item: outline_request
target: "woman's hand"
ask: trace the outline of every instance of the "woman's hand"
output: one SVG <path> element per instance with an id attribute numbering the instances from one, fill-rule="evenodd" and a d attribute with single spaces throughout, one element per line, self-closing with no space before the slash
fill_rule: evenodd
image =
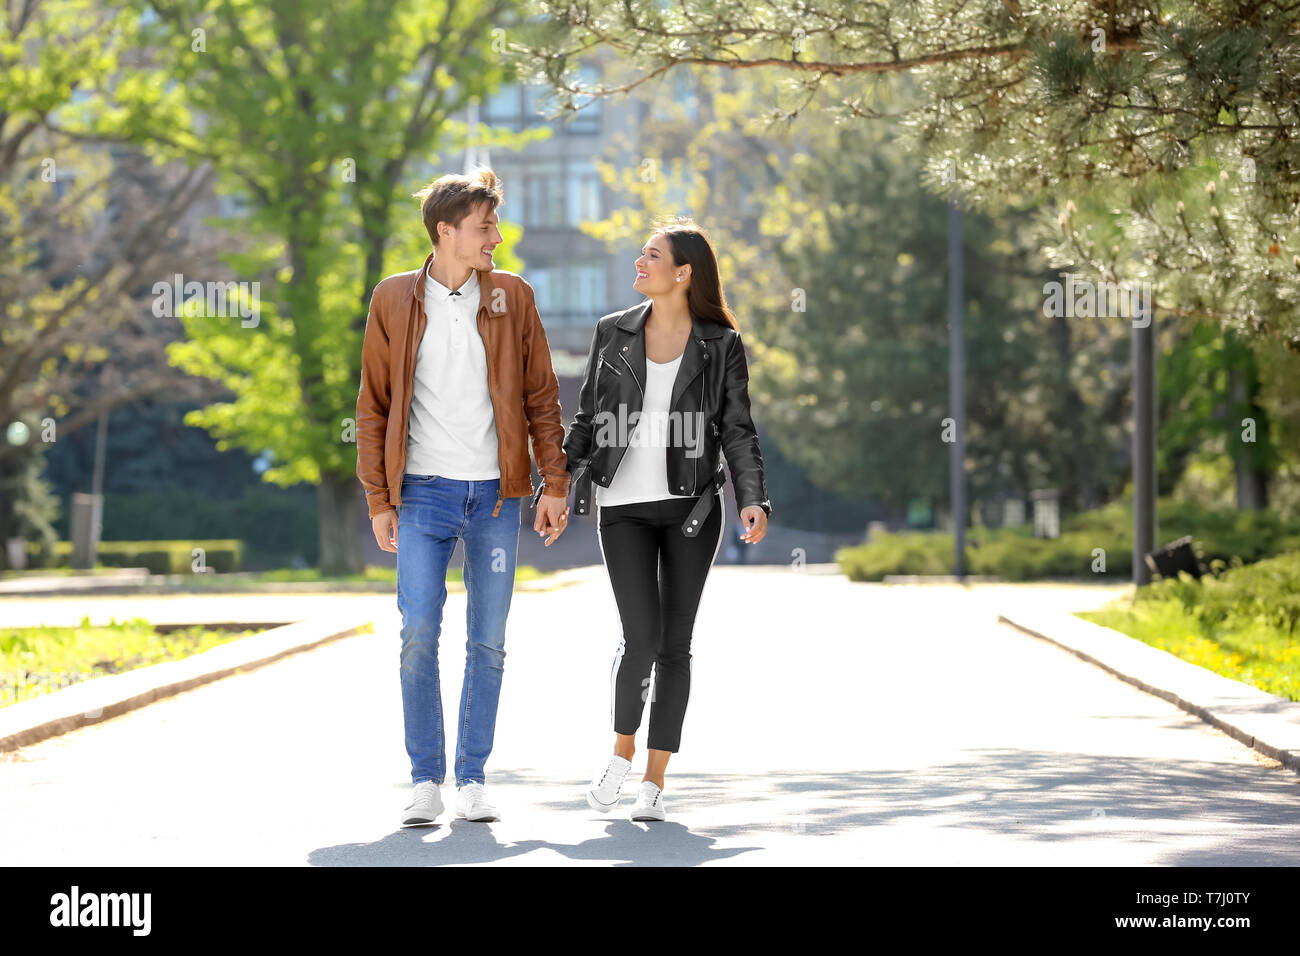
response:
<path id="1" fill-rule="evenodd" d="M 746 529 L 739 539 L 752 544 L 762 540 L 766 533 L 767 521 L 767 515 L 763 508 L 755 505 L 751 505 L 742 509 L 740 513 L 743 525 Z"/>
<path id="2" fill-rule="evenodd" d="M 563 532 L 567 526 L 569 512 L 566 496 L 551 496 L 543 493 L 538 501 L 534 529 L 539 535 L 544 537 L 544 546 L 549 547 Z"/>

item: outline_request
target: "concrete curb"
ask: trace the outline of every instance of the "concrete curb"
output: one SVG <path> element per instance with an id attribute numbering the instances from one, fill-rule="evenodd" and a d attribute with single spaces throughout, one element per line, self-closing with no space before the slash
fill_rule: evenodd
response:
<path id="1" fill-rule="evenodd" d="M 176 594 L 197 596 L 233 594 L 368 593 L 373 594 L 396 593 L 395 581 L 341 582 L 252 582 L 237 578 L 221 584 L 193 586 L 193 576 L 176 575 L 114 576 L 104 575 L 102 580 L 77 579 L 77 583 L 66 587 L 58 587 L 47 579 L 31 582 L 35 587 L 17 589 L 12 582 L 0 582 L 0 599 Z M 574 568 L 548 573 L 542 578 L 516 582 L 516 591 L 543 591 L 579 583 L 586 579 L 579 573 L 586 568 Z M 448 593 L 465 593 L 463 581 L 447 581 Z"/>
<path id="2" fill-rule="evenodd" d="M 287 655 L 307 650 L 332 640 L 360 633 L 373 624 L 368 617 L 355 616 L 341 620 L 308 620 L 275 627 L 260 634 L 232 641 L 192 656 L 80 682 L 45 695 L 0 709 L 0 753 L 7 752 L 105 720 L 220 678 L 268 664 Z M 516 592 L 541 592 L 580 584 L 598 572 L 604 574 L 603 565 L 564 570 L 537 580 L 516 583 Z M 456 587 L 448 585 L 449 592 L 464 591 L 463 584 Z M 395 586 L 387 583 L 384 590 L 395 591 Z"/>
<path id="3" fill-rule="evenodd" d="M 263 633 L 231 641 L 183 659 L 159 663 L 113 675 L 85 680 L 54 692 L 0 709 L 0 753 L 13 751 L 37 742 L 88 726 L 229 675 L 263 666 L 286 656 L 362 632 L 372 624 L 368 617 L 354 616 L 350 618 L 302 621 L 274 628 Z"/>
<path id="4" fill-rule="evenodd" d="M 1061 612 L 1014 612 L 998 615 L 998 621 L 1053 644 L 1143 690 L 1168 701 L 1300 774 L 1300 704 L 1220 675 L 1122 633 Z"/>

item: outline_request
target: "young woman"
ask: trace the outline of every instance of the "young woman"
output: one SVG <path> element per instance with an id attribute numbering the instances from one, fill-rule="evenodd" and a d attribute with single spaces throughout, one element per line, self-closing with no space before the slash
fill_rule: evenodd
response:
<path id="1" fill-rule="evenodd" d="M 647 695 L 650 699 L 647 764 L 631 820 L 664 820 L 664 775 L 670 755 L 678 751 L 690 687 L 692 630 L 704 583 L 724 534 L 721 454 L 725 454 L 735 487 L 744 543 L 762 541 L 770 511 L 759 445 L 750 412 L 746 353 L 721 288 L 716 256 L 705 234 L 689 219 L 658 224 L 637 258 L 633 289 L 648 297 L 640 305 L 601 317 L 593 335 L 575 416 L 564 441 L 578 515 L 598 506 L 598 537 L 623 628 L 611 671 L 611 721 L 615 735 L 613 757 L 585 794 L 590 807 L 608 813 L 619 805 Z"/>

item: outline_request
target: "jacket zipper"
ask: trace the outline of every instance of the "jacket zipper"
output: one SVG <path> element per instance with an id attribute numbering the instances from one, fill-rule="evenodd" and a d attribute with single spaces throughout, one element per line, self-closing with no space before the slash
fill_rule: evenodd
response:
<path id="1" fill-rule="evenodd" d="M 712 431 L 719 449 L 719 453 L 718 464 L 713 473 L 712 479 L 713 487 L 709 490 L 715 493 L 720 486 L 718 483 L 718 472 L 721 467 L 721 454 L 720 435 L 719 428 L 716 422 L 711 422 Z"/>
<path id="2" fill-rule="evenodd" d="M 498 467 L 500 475 L 498 482 L 498 492 L 496 504 L 492 513 L 492 517 L 497 517 L 504 500 L 502 493 L 505 471 L 501 458 L 502 444 L 499 428 L 500 419 L 493 393 L 492 363 L 489 359 L 486 363 L 487 368 L 490 403 L 493 407 L 494 419 L 494 430 L 497 434 L 498 444 Z M 476 327 L 482 340 L 482 329 L 479 323 L 479 318 L 486 306 L 481 304 L 476 315 Z M 485 349 L 486 358 L 486 341 L 484 341 Z"/>
<path id="3" fill-rule="evenodd" d="M 703 430 L 697 438 L 699 445 L 697 452 L 693 459 L 693 493 L 698 492 L 698 460 L 703 452 Z M 701 370 L 700 381 L 701 379 L 701 391 L 697 421 L 703 422 L 702 410 L 704 391 L 704 377 L 703 370 Z"/>
<path id="4" fill-rule="evenodd" d="M 620 352 L 620 357 L 629 370 L 632 374 L 633 379 L 637 382 L 638 388 L 642 395 L 643 400 L 644 402 L 644 391 L 639 380 L 636 376 L 634 371 L 624 355 Z"/>
<path id="5" fill-rule="evenodd" d="M 635 371 L 627 360 L 625 355 L 620 351 L 619 356 L 630 372 L 631 376 L 638 386 L 638 390 L 642 397 L 642 406 L 644 411 L 644 391 L 639 380 L 636 375 Z M 621 464 L 622 457 L 626 454 L 626 447 L 621 449 L 618 461 L 614 464 L 613 471 L 615 474 L 618 468 Z"/>
<path id="6" fill-rule="evenodd" d="M 409 437 L 409 413 L 413 390 L 418 351 L 424 333 L 421 329 L 420 337 L 413 337 L 407 352 L 407 360 L 409 364 L 410 375 L 406 377 L 405 390 L 406 399 L 404 404 L 402 438 L 399 446 L 403 463 L 402 468 L 404 474 L 407 452 L 407 448 Z M 427 316 L 424 315 L 422 298 L 417 298 L 418 314 L 425 318 L 427 329 Z M 401 476 L 399 476 L 396 496 L 400 507 L 400 500 Z"/>

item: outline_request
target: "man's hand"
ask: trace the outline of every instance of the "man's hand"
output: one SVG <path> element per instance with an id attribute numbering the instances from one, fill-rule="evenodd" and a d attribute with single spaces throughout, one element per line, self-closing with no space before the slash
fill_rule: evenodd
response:
<path id="1" fill-rule="evenodd" d="M 397 549 L 398 517 L 396 510 L 390 509 L 374 516 L 372 520 L 372 527 L 377 543 L 382 550 L 395 553 Z"/>
<path id="2" fill-rule="evenodd" d="M 549 547 L 565 529 L 569 512 L 567 504 L 567 496 L 549 495 L 543 493 L 537 504 L 534 528 L 540 535 L 546 535 L 544 546 Z"/>

